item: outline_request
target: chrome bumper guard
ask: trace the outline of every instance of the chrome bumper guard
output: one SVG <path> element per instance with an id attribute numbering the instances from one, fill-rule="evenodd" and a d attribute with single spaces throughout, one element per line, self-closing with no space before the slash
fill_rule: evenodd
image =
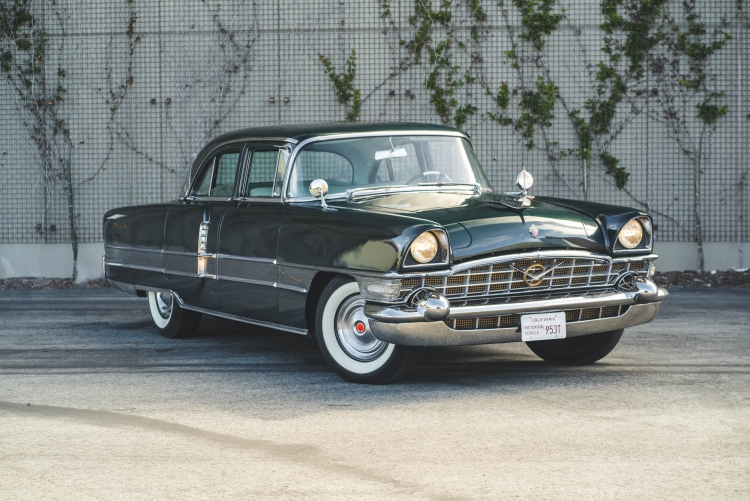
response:
<path id="1" fill-rule="evenodd" d="M 379 340 L 401 345 L 422 346 L 444 346 L 500 343 L 521 341 L 520 329 L 516 327 L 468 330 L 454 330 L 447 326 L 443 320 L 578 309 L 629 305 L 627 312 L 617 317 L 578 321 L 566 324 L 567 337 L 581 336 L 643 324 L 652 321 L 660 309 L 660 302 L 668 296 L 668 292 L 648 279 L 639 279 L 622 285 L 623 290 L 604 294 L 511 302 L 506 303 L 451 307 L 447 298 L 433 291 L 422 290 L 413 295 L 408 305 L 392 305 L 366 304 L 364 309 L 371 331 Z"/>

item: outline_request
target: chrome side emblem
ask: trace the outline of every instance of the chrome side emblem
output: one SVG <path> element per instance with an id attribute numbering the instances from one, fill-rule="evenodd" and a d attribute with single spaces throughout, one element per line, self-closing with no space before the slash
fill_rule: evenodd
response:
<path id="1" fill-rule="evenodd" d="M 532 224 L 530 228 L 529 227 L 529 232 L 533 238 L 538 238 L 539 232 L 539 231 L 536 226 Z"/>

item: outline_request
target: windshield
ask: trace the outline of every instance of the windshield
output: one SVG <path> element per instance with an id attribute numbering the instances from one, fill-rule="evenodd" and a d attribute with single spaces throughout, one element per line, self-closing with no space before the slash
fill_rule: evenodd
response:
<path id="1" fill-rule="evenodd" d="M 309 184 L 316 179 L 324 179 L 329 187 L 329 194 L 343 193 L 352 188 L 383 188 L 399 186 L 432 186 L 479 185 L 485 188 L 490 187 L 468 141 L 459 137 L 435 136 L 379 136 L 375 137 L 344 139 L 314 142 L 304 147 L 297 156 L 291 173 L 288 194 L 290 198 L 309 197 Z"/>

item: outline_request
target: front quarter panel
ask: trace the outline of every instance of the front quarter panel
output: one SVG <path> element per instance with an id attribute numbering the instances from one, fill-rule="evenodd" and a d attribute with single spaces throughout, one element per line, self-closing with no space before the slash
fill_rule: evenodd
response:
<path id="1" fill-rule="evenodd" d="M 307 204 L 296 204 L 290 207 L 285 217 L 280 231 L 278 257 L 278 262 L 324 268 L 338 268 L 384 273 L 398 271 L 408 245 L 417 235 L 438 225 L 420 219 L 381 213 L 339 208 L 325 210 L 315 203 Z"/>

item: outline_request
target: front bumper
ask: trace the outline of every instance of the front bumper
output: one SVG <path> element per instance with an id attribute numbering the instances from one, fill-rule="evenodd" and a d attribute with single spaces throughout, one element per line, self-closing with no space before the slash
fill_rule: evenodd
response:
<path id="1" fill-rule="evenodd" d="M 371 331 L 379 340 L 400 345 L 419 346 L 447 346 L 517 342 L 522 340 L 519 326 L 493 328 L 479 328 L 467 330 L 457 330 L 448 326 L 449 320 L 524 314 L 528 313 L 595 309 L 615 307 L 625 312 L 617 316 L 571 322 L 566 325 L 566 337 L 581 336 L 625 328 L 650 322 L 658 313 L 661 301 L 668 296 L 668 292 L 650 280 L 638 280 L 632 290 L 580 296 L 511 301 L 493 304 L 451 307 L 445 298 L 433 296 L 412 307 L 405 305 L 398 306 L 390 305 L 366 304 L 365 311 Z"/>

